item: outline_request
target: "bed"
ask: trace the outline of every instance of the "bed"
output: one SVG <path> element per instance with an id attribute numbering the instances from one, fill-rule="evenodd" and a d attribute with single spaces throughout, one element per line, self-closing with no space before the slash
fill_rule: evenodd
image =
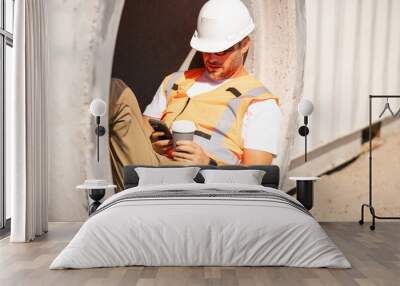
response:
<path id="1" fill-rule="evenodd" d="M 50 265 L 50 269 L 109 267 L 136 265 L 153 266 L 277 266 L 351 268 L 350 263 L 308 211 L 292 197 L 277 189 L 279 184 L 279 170 L 278 166 L 220 167 L 218 169 L 253 169 L 264 170 L 261 185 L 218 183 L 203 183 L 202 175 L 198 174 L 193 183 L 167 184 L 140 186 L 136 166 L 127 166 L 124 171 L 125 190 L 108 198 L 84 224 L 72 240 Z M 211 169 L 216 167 L 208 166 L 201 169 Z"/>

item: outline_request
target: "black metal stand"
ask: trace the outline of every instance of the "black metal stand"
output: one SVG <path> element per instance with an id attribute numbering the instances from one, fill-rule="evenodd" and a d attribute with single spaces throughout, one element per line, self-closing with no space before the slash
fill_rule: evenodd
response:
<path id="1" fill-rule="evenodd" d="M 364 224 L 364 209 L 365 207 L 369 208 L 370 212 L 372 216 L 372 224 L 370 227 L 371 230 L 375 230 L 375 220 L 378 219 L 389 219 L 396 220 L 400 219 L 400 217 L 385 217 L 376 215 L 375 208 L 373 207 L 372 196 L 372 99 L 375 98 L 400 98 L 400 95 L 369 95 L 369 204 L 362 204 L 361 209 L 361 219 L 359 220 L 359 224 L 362 225 Z"/>
<path id="2" fill-rule="evenodd" d="M 89 196 L 94 202 L 90 205 L 88 210 L 90 215 L 97 210 L 97 209 L 101 204 L 100 200 L 104 197 L 105 193 L 105 189 L 90 189 L 89 192 Z"/>
<path id="3" fill-rule="evenodd" d="M 305 162 L 307 162 L 307 135 L 309 134 L 309 130 L 307 126 L 308 124 L 308 116 L 304 116 L 304 125 L 302 126 L 298 129 L 298 133 L 302 136 L 305 137 Z"/>
<path id="4" fill-rule="evenodd" d="M 102 126 L 100 124 L 100 116 L 96 116 L 96 122 L 97 126 L 95 130 L 95 133 L 97 137 L 97 160 L 99 163 L 99 137 L 104 135 L 106 131 L 106 129 Z"/>

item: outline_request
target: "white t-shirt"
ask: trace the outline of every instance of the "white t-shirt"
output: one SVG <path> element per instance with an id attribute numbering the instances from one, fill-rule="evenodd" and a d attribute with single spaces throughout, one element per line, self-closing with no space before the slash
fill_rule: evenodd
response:
<path id="1" fill-rule="evenodd" d="M 251 104 L 248 109 L 243 118 L 242 135 L 244 142 L 244 148 L 268 152 L 275 156 L 278 152 L 279 137 L 281 126 L 281 122 L 282 116 L 281 111 L 275 100 L 266 100 Z M 187 94 L 190 98 L 217 88 L 228 80 L 215 81 L 211 79 L 205 73 L 197 79 L 187 92 Z M 155 95 L 152 101 L 146 108 L 143 114 L 150 117 L 160 119 L 167 106 L 166 98 L 162 91 L 162 86 L 160 86 Z"/>

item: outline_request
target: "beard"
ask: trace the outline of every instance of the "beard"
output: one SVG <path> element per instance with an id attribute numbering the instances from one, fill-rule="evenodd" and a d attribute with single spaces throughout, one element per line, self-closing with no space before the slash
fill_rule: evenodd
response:
<path id="1" fill-rule="evenodd" d="M 204 65 L 208 73 L 210 78 L 214 80 L 221 80 L 229 78 L 242 68 L 243 64 L 243 60 L 242 56 L 238 53 L 236 55 L 227 61 L 207 60 L 203 58 L 204 61 Z"/>
<path id="2" fill-rule="evenodd" d="M 218 80 L 225 79 L 225 74 L 222 68 L 216 68 L 218 69 L 206 67 L 207 72 L 209 77 L 214 80 Z"/>

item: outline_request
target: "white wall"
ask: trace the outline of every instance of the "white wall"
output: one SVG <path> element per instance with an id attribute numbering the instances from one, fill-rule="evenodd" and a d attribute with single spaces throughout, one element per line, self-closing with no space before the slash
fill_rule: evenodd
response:
<path id="1" fill-rule="evenodd" d="M 89 114 L 88 107 L 91 100 L 96 97 L 106 97 L 109 89 L 109 80 L 111 76 L 111 64 L 117 28 L 122 7 L 123 1 L 81 0 L 54 0 L 48 2 L 48 28 L 49 32 L 50 72 L 49 82 L 52 92 L 48 98 L 49 140 L 49 221 L 80 221 L 87 217 L 87 198 L 84 192 L 75 190 L 75 186 L 82 183 L 84 179 L 92 177 L 106 177 L 109 172 L 107 161 L 98 166 L 95 160 L 95 153 L 93 119 Z M 105 135 L 101 140 L 102 147 L 101 151 L 103 157 L 108 151 L 106 144 L 108 139 Z"/>

